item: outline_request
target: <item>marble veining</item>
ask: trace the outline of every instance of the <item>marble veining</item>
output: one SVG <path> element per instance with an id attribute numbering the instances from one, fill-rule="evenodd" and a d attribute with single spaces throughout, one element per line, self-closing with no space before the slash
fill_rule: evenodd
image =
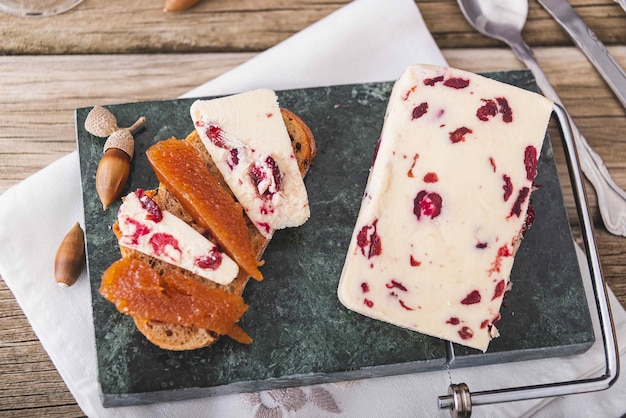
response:
<path id="1" fill-rule="evenodd" d="M 186 352 L 169 352 L 153 346 L 135 329 L 132 319 L 117 312 L 98 292 L 102 272 L 121 255 L 110 226 L 115 222 L 119 201 L 104 212 L 94 189 L 95 173 L 104 141 L 84 131 L 84 121 L 90 108 L 76 109 L 77 133 L 85 213 L 88 261 L 102 398 L 105 406 L 137 404 L 414 372 L 445 368 L 445 342 L 365 317 L 345 309 L 337 299 L 336 288 L 380 131 L 392 82 L 387 82 L 282 91 L 278 93 L 281 106 L 293 110 L 308 123 L 314 134 L 320 150 L 305 180 L 311 204 L 311 219 L 301 228 L 278 231 L 265 253 L 264 282 L 250 282 L 243 295 L 250 308 L 239 323 L 254 339 L 253 345 L 243 346 L 223 337 L 212 347 Z M 456 346 L 457 367 L 506 362 L 579 353 L 588 349 L 595 340 L 550 142 L 546 136 L 536 182 L 542 186 L 531 198 L 537 214 L 535 222 L 523 241 L 512 272 L 513 289 L 506 300 L 499 326 L 502 336 L 492 342 L 487 354 Z M 189 112 L 192 98 L 107 106 L 117 118 L 119 126 L 129 126 L 142 114 L 148 120 L 135 135 L 136 146 L 131 175 L 125 191 L 155 188 L 158 183 L 144 155 L 147 148 L 155 142 L 173 136 L 183 139 L 193 128 Z M 486 74 L 490 77 L 536 91 L 531 72 L 524 70 Z"/>

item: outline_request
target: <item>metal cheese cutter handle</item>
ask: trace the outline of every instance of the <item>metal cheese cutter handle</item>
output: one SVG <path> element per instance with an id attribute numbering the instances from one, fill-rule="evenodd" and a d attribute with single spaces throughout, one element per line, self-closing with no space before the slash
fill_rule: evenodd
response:
<path id="1" fill-rule="evenodd" d="M 612 386 L 619 376 L 619 358 L 616 337 L 605 284 L 602 274 L 592 228 L 592 224 L 588 210 L 573 133 L 567 113 L 560 105 L 555 104 L 553 110 L 559 125 L 567 162 L 583 238 L 599 319 L 604 348 L 606 366 L 604 374 L 600 377 L 552 383 L 491 390 L 471 393 L 466 383 L 451 384 L 447 395 L 438 397 L 438 409 L 450 409 L 452 417 L 470 417 L 474 406 L 560 396 L 605 390 Z M 448 366 L 455 360 L 452 344 L 448 342 Z"/>

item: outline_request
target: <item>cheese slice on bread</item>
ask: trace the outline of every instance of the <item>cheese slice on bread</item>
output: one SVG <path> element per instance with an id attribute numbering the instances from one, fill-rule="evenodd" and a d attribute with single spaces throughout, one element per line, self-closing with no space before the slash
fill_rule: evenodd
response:
<path id="1" fill-rule="evenodd" d="M 298 167 L 293 150 L 290 146 L 289 135 L 281 117 L 276 93 L 268 89 L 258 89 L 243 93 L 209 100 L 196 100 L 189 109 L 196 130 L 222 176 L 249 218 L 266 238 L 270 238 L 275 230 L 302 225 L 310 216 L 308 197 L 302 178 L 298 174 Z"/>
<path id="2" fill-rule="evenodd" d="M 150 341 L 161 348 L 169 350 L 193 350 L 213 344 L 221 336 L 213 331 L 133 317 L 137 328 Z M 288 133 L 300 176 L 305 176 L 317 151 L 316 145 L 312 132 L 302 120 L 292 112 L 285 109 L 279 109 Z M 141 252 L 131 249 L 120 244 L 120 248 L 123 258 L 135 258 L 148 263 L 158 273 L 162 275 L 178 271 L 210 288 L 219 288 L 229 293 L 241 296 L 250 276 L 242 267 L 234 280 L 226 284 L 219 284 L 192 273 L 188 270 L 155 258 Z M 158 206 L 161 210 L 169 212 L 185 222 L 201 234 L 209 236 L 208 231 L 189 213 L 175 196 L 164 184 L 160 183 L 156 190 L 144 191 Z M 194 148 L 210 172 L 232 197 L 232 192 L 227 185 L 201 140 L 197 132 L 193 131 L 183 141 Z M 269 241 L 248 218 L 244 218 L 254 254 L 258 265 Z M 122 235 L 119 225 L 115 224 L 113 230 L 119 240 Z"/>

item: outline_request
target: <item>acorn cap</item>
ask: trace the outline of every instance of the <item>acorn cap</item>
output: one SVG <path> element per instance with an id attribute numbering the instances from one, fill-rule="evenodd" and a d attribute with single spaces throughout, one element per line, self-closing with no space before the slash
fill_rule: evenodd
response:
<path id="1" fill-rule="evenodd" d="M 93 135 L 100 137 L 107 137 L 119 129 L 116 118 L 109 110 L 99 105 L 95 105 L 85 119 L 85 129 Z"/>
<path id="2" fill-rule="evenodd" d="M 132 161 L 134 154 L 134 139 L 132 135 L 128 129 L 120 129 L 111 134 L 108 138 L 104 145 L 103 151 L 105 154 L 107 150 L 111 148 L 116 148 L 121 150 L 125 152 L 129 157 Z"/>

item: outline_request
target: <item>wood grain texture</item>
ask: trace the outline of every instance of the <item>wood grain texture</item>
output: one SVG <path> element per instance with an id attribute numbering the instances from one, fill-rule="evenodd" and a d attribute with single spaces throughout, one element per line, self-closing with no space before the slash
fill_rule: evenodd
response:
<path id="1" fill-rule="evenodd" d="M 344 5 L 349 0 L 203 0 L 193 8 L 181 13 L 163 14 L 162 4 L 153 0 L 87 0 L 69 13 L 49 19 L 22 19 L 0 14 L 0 98 L 0 193 L 76 148 L 74 136 L 73 111 L 76 107 L 176 97 L 249 59 L 257 52 L 272 46 Z M 605 160 L 617 183 L 626 189 L 626 113 L 588 61 L 538 3 L 531 1 L 524 37 L 534 47 L 537 58 L 588 141 Z M 37 338 L 6 284 L 0 279 L 0 416 L 79 416 L 83 415 Z M 454 0 L 417 1 L 426 23 L 451 65 L 472 71 L 489 71 L 524 67 L 504 45 L 478 34 L 465 22 Z M 569 0 L 622 66 L 626 67 L 626 14 L 613 1 Z M 626 307 L 626 240 L 607 233 L 602 225 L 593 189 L 586 183 L 603 271 L 609 286 Z M 579 236 L 571 191 L 565 186 L 565 198 L 575 236 Z M 568 184 L 564 158 L 555 146 L 561 183 Z"/>
<path id="2" fill-rule="evenodd" d="M 41 19 L 24 19 L 7 15 L 0 15 L 0 54 L 71 54 L 192 52 L 263 51 L 331 13 L 349 2 L 348 0 L 238 0 L 203 0 L 188 10 L 172 13 L 163 13 L 161 2 L 152 0 L 109 0 L 105 3 L 94 0 L 86 0 L 77 7 L 42 24 Z M 477 33 L 464 19 L 455 0 L 418 0 L 417 3 L 436 41 L 441 48 L 457 48 L 501 46 L 500 42 L 492 40 Z M 610 0 L 575 0 L 571 4 L 601 40 L 608 45 L 626 44 L 626 17 L 620 6 Z M 537 2 L 531 1 L 524 36 L 531 46 L 568 46 L 573 44 L 566 34 Z"/>
<path id="3" fill-rule="evenodd" d="M 0 72 L 5 76 L 0 88 L 3 100 L 0 104 L 0 192 L 76 148 L 74 134 L 73 111 L 76 107 L 177 97 L 192 88 L 251 58 L 255 53 L 208 53 L 204 54 L 117 55 L 0 57 Z M 595 149 L 606 158 L 609 169 L 619 171 L 615 174 L 618 184 L 626 188 L 626 180 L 621 172 L 626 166 L 626 138 L 619 134 L 625 127 L 624 110 L 589 63 L 576 48 L 540 48 L 535 51 L 538 59 L 570 112 Z M 451 65 L 473 71 L 489 71 L 524 67 L 508 49 L 443 50 Z M 626 65 L 626 47 L 609 47 L 610 51 L 622 65 Z M 46 68 L 46 81 L 41 79 L 40 68 Z M 70 67 L 72 80 L 68 80 L 67 75 Z"/>
<path id="4" fill-rule="evenodd" d="M 110 0 L 105 3 L 95 0 L 86 0 L 74 9 L 53 19 L 47 19 L 44 26 L 39 19 L 25 19 L 4 15 L 0 16 L 0 36 L 3 40 L 0 53 L 11 54 L 61 54 L 187 52 L 258 51 L 266 49 L 317 21 L 346 4 L 348 0 L 297 0 L 289 1 L 267 0 L 204 0 L 188 10 L 166 13 L 162 11 L 163 2 L 151 0 Z"/>
<path id="5" fill-rule="evenodd" d="M 0 86 L 0 94 L 3 99 L 0 105 L 0 194 L 15 183 L 71 151 L 76 149 L 73 116 L 74 109 L 95 104 L 108 104 L 170 98 L 174 98 L 252 57 L 252 53 L 224 54 L 111 55 L 67 56 L 34 56 L 0 57 L 0 72 L 4 78 Z M 46 68 L 46 78 L 42 79 L 41 68 Z"/>

